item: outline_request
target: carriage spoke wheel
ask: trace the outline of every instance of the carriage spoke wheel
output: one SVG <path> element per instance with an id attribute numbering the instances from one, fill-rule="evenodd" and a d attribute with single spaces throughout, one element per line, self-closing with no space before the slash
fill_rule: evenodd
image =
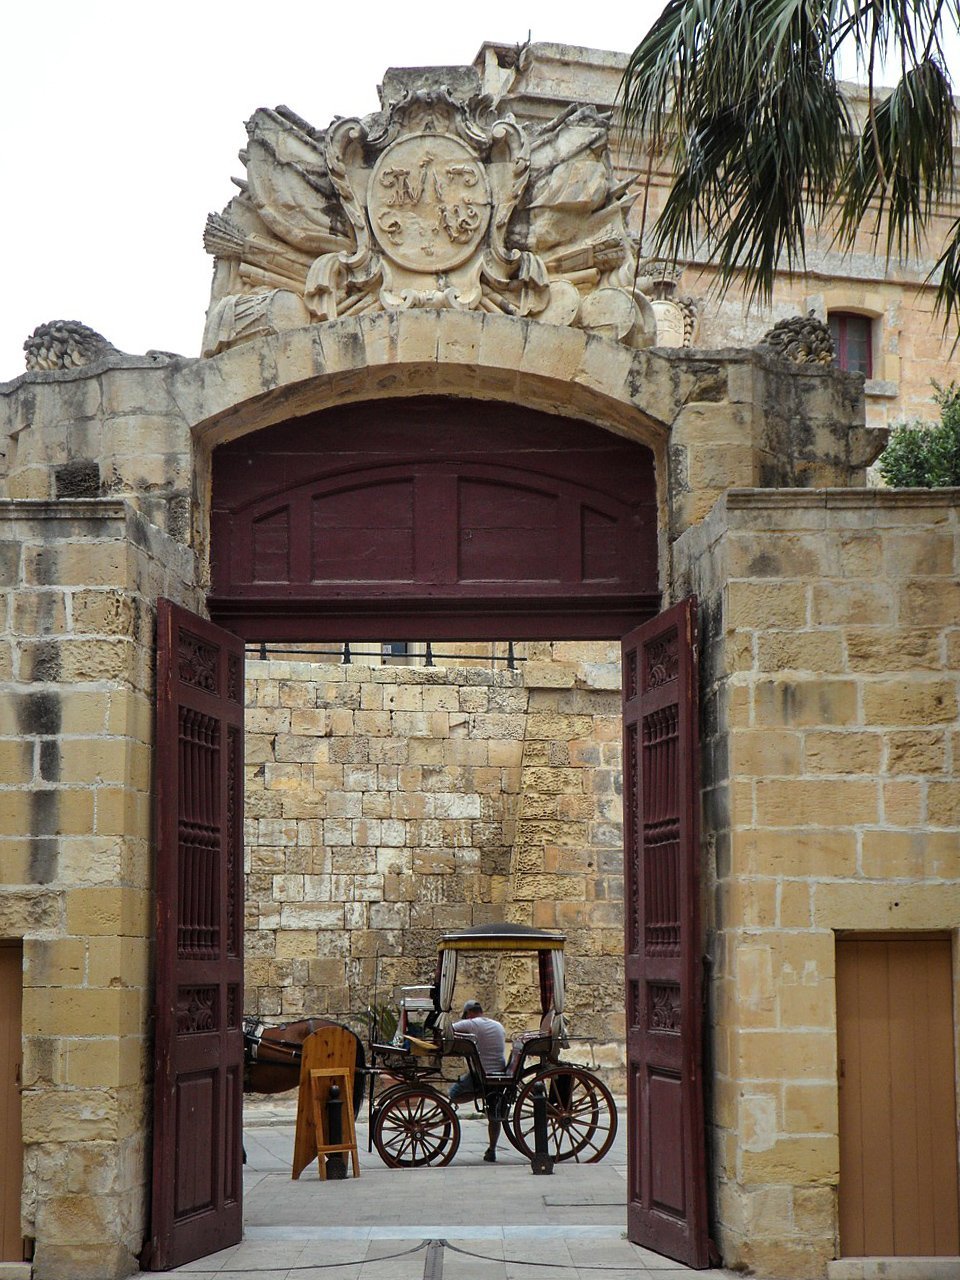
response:
<path id="1" fill-rule="evenodd" d="M 557 1161 L 572 1159 L 577 1162 L 592 1163 L 601 1160 L 613 1143 L 617 1130 L 617 1112 L 612 1096 L 604 1084 L 589 1072 L 581 1069 L 559 1066 L 542 1073 L 526 1084 L 520 1093 L 512 1117 L 514 1144 L 529 1159 L 535 1154 L 534 1103 L 533 1090 L 537 1083 L 544 1083 L 547 1099 L 547 1151 Z"/>
<path id="2" fill-rule="evenodd" d="M 395 1168 L 421 1167 L 430 1165 L 443 1166 L 451 1161 L 459 1145 L 460 1137 L 459 1121 L 451 1104 L 440 1094 L 428 1089 L 412 1088 L 391 1091 L 377 1111 L 374 1119 L 373 1140 L 377 1150 L 386 1165 Z"/>

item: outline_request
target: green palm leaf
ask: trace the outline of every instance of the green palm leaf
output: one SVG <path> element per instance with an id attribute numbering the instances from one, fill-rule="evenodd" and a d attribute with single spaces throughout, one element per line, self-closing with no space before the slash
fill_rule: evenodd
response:
<path id="1" fill-rule="evenodd" d="M 718 266 L 721 292 L 736 277 L 744 278 L 751 296 L 770 297 L 778 268 L 804 265 L 808 232 L 828 222 L 840 248 L 850 248 L 865 221 L 884 243 L 887 256 L 904 256 L 918 248 L 935 209 L 954 189 L 953 148 L 954 109 L 941 48 L 943 23 L 960 20 L 959 0 L 672 0 L 630 58 L 620 87 L 625 127 L 632 144 L 673 155 L 674 184 L 650 236 L 653 250 L 678 259 L 702 253 Z M 837 79 L 838 55 L 845 42 L 854 48 L 867 77 L 869 109 L 858 134 Z M 960 269 L 959 226 L 936 267 L 940 274 L 938 299 L 947 319 L 958 312 L 957 280 Z M 893 91 L 877 99 L 872 80 L 885 50 L 898 53 L 901 79 Z"/>

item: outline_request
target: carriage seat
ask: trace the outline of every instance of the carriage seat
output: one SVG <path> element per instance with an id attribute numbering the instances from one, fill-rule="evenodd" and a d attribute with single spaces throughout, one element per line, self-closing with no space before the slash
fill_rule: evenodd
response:
<path id="1" fill-rule="evenodd" d="M 465 1061 L 472 1080 L 475 1097 L 483 1099 L 488 1108 L 497 1107 L 506 1088 L 515 1082 L 515 1067 L 512 1061 L 500 1072 L 492 1072 L 485 1069 L 480 1059 L 478 1046 L 475 1038 L 461 1034 L 454 1037 L 450 1043 L 449 1050 L 451 1055 L 461 1056 Z"/>
<path id="2" fill-rule="evenodd" d="M 408 1034 L 405 1037 L 405 1043 L 409 1045 L 413 1053 L 417 1055 L 435 1055 L 439 1053 L 440 1047 L 435 1040 L 427 1040 Z"/>
<path id="3" fill-rule="evenodd" d="M 508 1070 L 516 1073 L 524 1059 L 528 1056 L 552 1057 L 554 1052 L 554 1040 L 553 1035 L 555 1015 L 552 1009 L 543 1014 L 538 1030 L 523 1033 L 514 1040 Z"/>

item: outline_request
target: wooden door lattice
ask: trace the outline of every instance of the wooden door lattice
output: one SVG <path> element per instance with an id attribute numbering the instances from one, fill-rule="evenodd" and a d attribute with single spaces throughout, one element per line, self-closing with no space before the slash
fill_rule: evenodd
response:
<path id="1" fill-rule="evenodd" d="M 243 646 L 241 640 L 164 599 L 158 602 L 156 798 L 157 810 L 157 943 L 155 1029 L 155 1103 L 151 1235 L 143 1262 L 153 1270 L 166 1270 L 238 1242 L 242 1234 L 242 901 Z"/>
<path id="2" fill-rule="evenodd" d="M 699 821 L 696 600 L 691 597 L 623 638 L 624 715 L 624 769 L 628 1050 L 628 1232 L 631 1240 L 696 1268 L 709 1265 L 702 1083 L 702 990 L 699 908 Z"/>

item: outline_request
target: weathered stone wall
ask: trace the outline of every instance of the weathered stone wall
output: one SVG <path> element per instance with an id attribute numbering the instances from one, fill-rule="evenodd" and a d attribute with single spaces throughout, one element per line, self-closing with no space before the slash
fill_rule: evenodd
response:
<path id="1" fill-rule="evenodd" d="M 607 645 L 527 645 L 531 660 L 524 669 L 529 695 L 507 917 L 520 923 L 561 930 L 567 935 L 566 1004 L 574 1055 L 591 1055 L 616 1090 L 624 1087 L 622 744 L 619 643 Z M 514 960 L 503 964 L 500 977 L 505 1008 L 525 1027 L 537 1026 L 536 979 L 531 963 Z"/>
<path id="2" fill-rule="evenodd" d="M 713 1151 L 724 1262 L 776 1276 L 816 1277 L 837 1253 L 838 1133 L 835 953 L 836 931 L 955 930 L 960 916 L 960 525 L 957 492 L 824 491 L 819 493 L 733 492 L 675 546 L 675 592 L 698 591 L 704 620 L 705 837 L 712 930 Z"/>
<path id="3" fill-rule="evenodd" d="M 858 378 L 819 367 L 800 371 L 761 352 L 631 350 L 594 334 L 485 313 L 413 310 L 318 325 L 239 345 L 210 360 L 147 360 L 116 356 L 72 373 L 33 373 L 0 387 L 0 496 L 56 499 L 67 482 L 71 495 L 127 497 L 155 523 L 195 549 L 203 576 L 209 556 L 208 472 L 211 449 L 231 438 L 337 404 L 405 395 L 456 395 L 511 403 L 584 419 L 646 444 L 654 451 L 663 535 L 675 536 L 706 513 L 727 487 L 762 485 L 859 485 L 883 441 L 857 423 L 863 404 Z"/>
<path id="4" fill-rule="evenodd" d="M 0 583 L 3 593 L 0 675 L 6 688 L 0 707 L 0 937 L 24 939 L 23 1044 L 24 1233 L 37 1241 L 33 1275 L 46 1280 L 118 1276 L 134 1271 L 145 1228 L 151 1061 L 147 1019 L 152 996 L 150 958 L 153 927 L 151 834 L 155 599 L 163 594 L 198 609 L 202 599 L 190 587 L 194 557 L 121 501 L 0 502 Z"/>
<path id="5" fill-rule="evenodd" d="M 108 497 L 124 497 L 156 526 L 182 542 L 190 541 L 191 503 L 196 493 L 190 432 L 175 395 L 176 372 L 189 362 L 165 358 L 127 357 L 116 353 L 95 367 L 63 373 L 34 373 L 0 389 L 0 473 L 5 474 L 4 497 L 43 500 Z"/>
<path id="6" fill-rule="evenodd" d="M 447 930 L 503 919 L 565 930 L 568 942 L 568 1005 L 574 1037 L 596 1039 L 598 1057 L 618 1084 L 623 1052 L 622 817 L 619 789 L 620 733 L 618 645 L 518 645 L 517 671 L 468 666 L 409 667 L 251 660 L 247 665 L 246 760 L 247 930 L 246 1009 L 270 1020 L 322 1013 L 360 1024 L 373 998 L 392 1003 L 398 986 L 432 981 L 438 939 Z M 535 972 L 525 963 L 463 963 L 458 999 L 474 993 L 516 1033 L 539 1022 Z"/>

